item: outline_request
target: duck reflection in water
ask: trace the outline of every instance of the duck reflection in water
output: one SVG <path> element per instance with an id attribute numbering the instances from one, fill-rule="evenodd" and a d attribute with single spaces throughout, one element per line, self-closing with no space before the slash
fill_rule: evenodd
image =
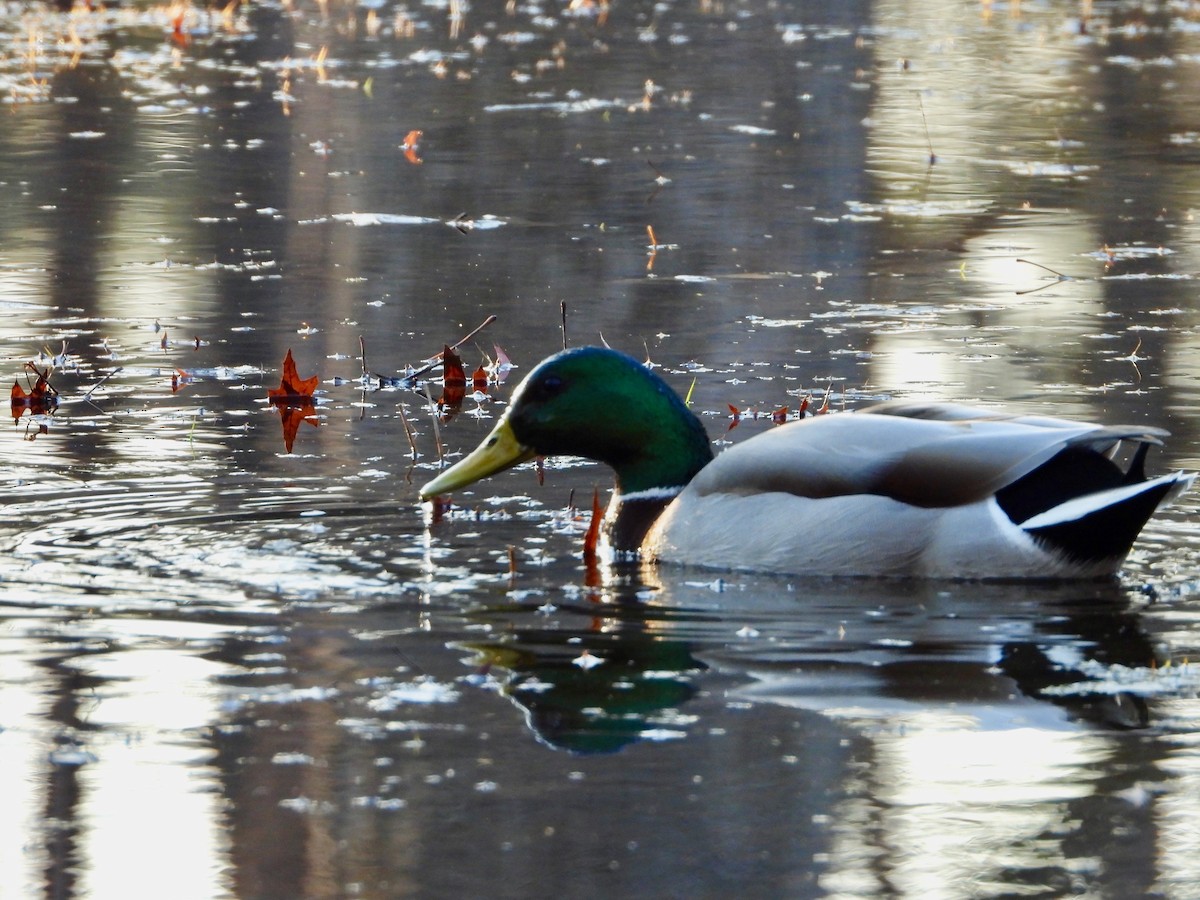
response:
<path id="1" fill-rule="evenodd" d="M 727 586 L 725 596 L 695 582 L 659 581 L 649 593 L 644 584 L 657 573 L 643 567 L 638 585 L 593 590 L 549 613 L 529 606 L 491 607 L 475 614 L 504 636 L 494 641 L 459 644 L 473 652 L 473 662 L 492 676 L 500 669 L 501 692 L 523 711 L 533 736 L 550 748 L 583 754 L 614 753 L 637 741 L 685 739 L 702 732 L 704 707 L 694 700 L 715 679 L 730 682 L 724 693 L 740 702 L 775 704 L 820 712 L 854 709 L 872 719 L 902 716 L 918 709 L 993 710 L 1008 718 L 1030 715 L 1031 704 L 1072 721 L 1103 727 L 1138 728 L 1151 724 L 1152 708 L 1143 695 L 1112 683 L 1096 685 L 1097 671 L 1148 670 L 1163 664 L 1126 593 L 1113 584 L 1082 588 L 1047 584 L 1032 594 L 1001 585 L 960 585 L 952 591 L 916 590 L 910 593 L 872 583 L 807 585 L 799 592 L 773 579 L 753 579 Z"/>

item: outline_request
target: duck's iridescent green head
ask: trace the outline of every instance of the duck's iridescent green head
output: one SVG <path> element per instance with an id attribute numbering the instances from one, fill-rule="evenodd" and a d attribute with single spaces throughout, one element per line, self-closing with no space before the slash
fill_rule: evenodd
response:
<path id="1" fill-rule="evenodd" d="M 637 360 L 607 348 L 587 347 L 560 352 L 539 364 L 517 388 L 507 411 L 489 436 L 474 452 L 421 488 L 424 499 L 462 487 L 536 456 L 572 455 L 604 462 L 615 469 L 619 490 L 625 493 L 684 486 L 713 456 L 703 426 L 665 382 Z"/>

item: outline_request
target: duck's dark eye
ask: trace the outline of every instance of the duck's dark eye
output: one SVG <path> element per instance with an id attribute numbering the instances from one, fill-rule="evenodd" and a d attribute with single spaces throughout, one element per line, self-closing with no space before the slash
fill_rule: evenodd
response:
<path id="1" fill-rule="evenodd" d="M 548 374 L 534 383 L 531 387 L 531 399 L 542 401 L 550 399 L 560 393 L 565 388 L 566 383 L 562 377 L 554 374 Z"/>

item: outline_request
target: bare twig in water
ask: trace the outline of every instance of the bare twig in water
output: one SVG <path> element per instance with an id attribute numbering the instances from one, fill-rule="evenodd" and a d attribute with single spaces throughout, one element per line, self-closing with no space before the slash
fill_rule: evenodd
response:
<path id="1" fill-rule="evenodd" d="M 1139 357 L 1138 352 L 1142 346 L 1142 341 L 1139 337 L 1137 343 L 1132 352 L 1128 356 L 1116 358 L 1119 361 L 1125 361 L 1131 364 L 1137 376 L 1138 383 L 1142 381 L 1142 375 L 1137 364 L 1138 361 L 1146 361 L 1148 357 Z"/>
<path id="2" fill-rule="evenodd" d="M 482 330 L 493 323 L 497 320 L 497 316 L 493 314 L 487 317 L 482 323 L 454 344 L 450 345 L 450 349 L 454 350 L 471 339 Z"/>
<path id="3" fill-rule="evenodd" d="M 917 95 L 919 109 L 927 142 L 928 156 L 929 165 L 932 166 L 936 164 L 937 160 L 933 147 L 927 119 L 922 97 L 918 90 Z"/>
<path id="4" fill-rule="evenodd" d="M 81 399 L 88 402 L 93 392 L 109 379 L 123 370 L 123 367 L 118 367 L 101 378 L 91 386 Z"/>
<path id="5" fill-rule="evenodd" d="M 428 398 L 428 409 L 430 413 L 434 434 L 439 463 L 444 463 L 444 447 L 441 441 L 437 410 L 431 398 Z"/>
<path id="6" fill-rule="evenodd" d="M 1037 292 L 1046 288 L 1055 283 L 1069 282 L 1075 280 L 1073 277 L 1066 275 L 1046 266 L 1036 262 L 1021 258 L 1017 258 L 1016 263 L 1028 264 L 1041 269 L 1055 276 L 1056 281 L 1047 283 L 1031 289 L 1016 291 L 1015 294 L 1020 296 Z"/>
<path id="7" fill-rule="evenodd" d="M 1071 280 L 1071 277 L 1057 271 L 1049 267 L 1031 260 L 1019 258 L 1015 262 L 1023 264 L 1028 264 L 1042 269 L 1054 275 L 1060 280 Z"/>
<path id="8" fill-rule="evenodd" d="M 562 336 L 562 344 L 564 351 L 567 347 L 567 307 L 565 301 L 560 301 L 560 312 Z"/>
<path id="9" fill-rule="evenodd" d="M 412 428 L 406 416 L 402 405 L 398 407 L 402 424 L 407 438 L 410 445 L 411 453 L 414 460 L 418 458 L 418 450 L 415 442 L 414 433 Z"/>

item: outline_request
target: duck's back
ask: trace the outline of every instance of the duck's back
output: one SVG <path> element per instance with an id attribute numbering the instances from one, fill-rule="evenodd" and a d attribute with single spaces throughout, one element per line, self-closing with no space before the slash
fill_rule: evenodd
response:
<path id="1" fill-rule="evenodd" d="M 1164 432 L 1154 429 L 1099 426 L 1041 417 L 1009 417 L 958 406 L 893 404 L 874 410 L 802 420 L 759 435 L 722 453 L 698 475 L 661 517 L 643 547 L 652 558 L 736 569 L 829 575 L 882 575 L 934 577 L 1078 577 L 1114 572 L 1149 514 L 1171 494 L 1187 486 L 1169 476 L 1146 483 L 1137 472 L 1124 473 L 1105 456 L 1122 439 L 1155 443 Z M 1125 531 L 1103 553 L 1065 552 L 1043 536 L 1022 528 L 1021 521 L 1039 516 L 1065 535 L 1053 512 L 1078 495 L 1106 497 L 1129 506 L 1136 521 L 1120 524 Z M 1055 467 L 1087 472 L 1084 484 L 1072 484 L 1068 495 L 1055 494 L 1064 479 L 1036 474 Z M 1063 453 L 1088 460 L 1082 469 Z M 1099 511 L 1110 505 L 1106 499 L 1091 501 Z M 1096 510 L 1076 509 L 1073 515 L 1096 515 Z"/>

